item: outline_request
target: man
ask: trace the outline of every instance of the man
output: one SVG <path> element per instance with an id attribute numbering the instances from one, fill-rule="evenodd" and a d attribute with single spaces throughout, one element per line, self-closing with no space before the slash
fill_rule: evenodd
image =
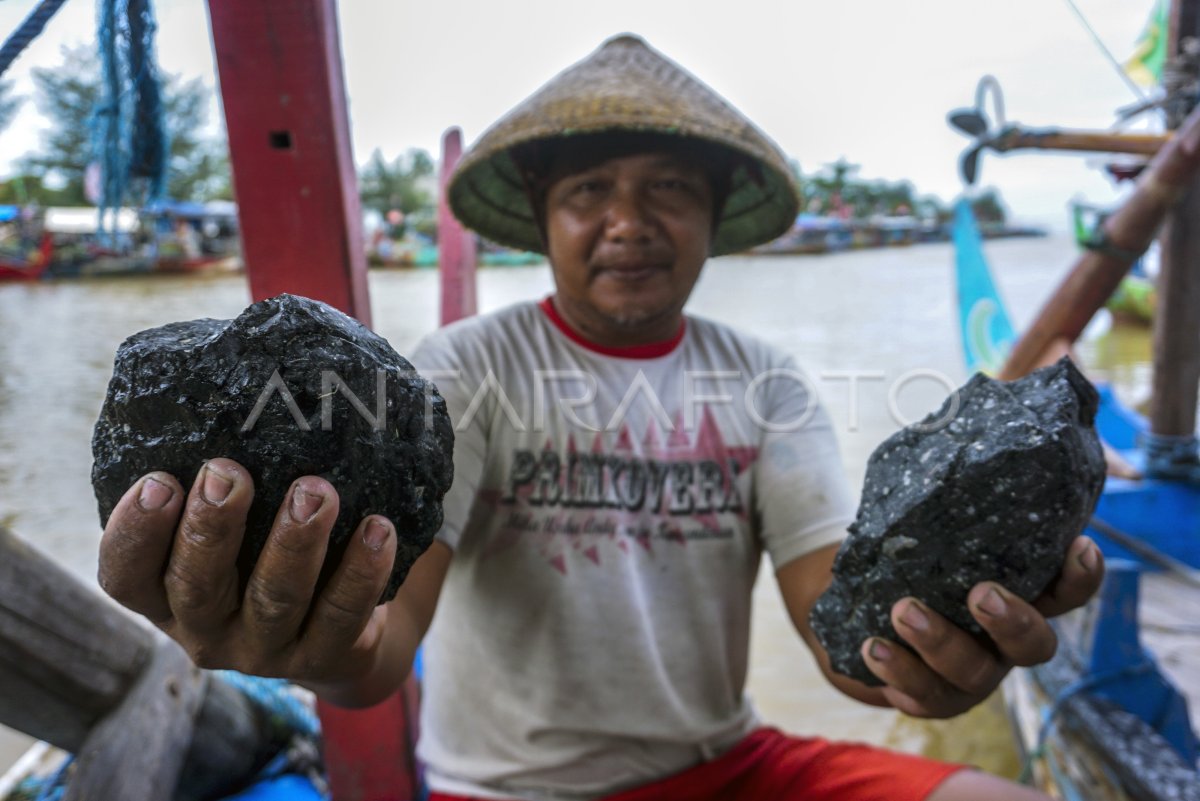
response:
<path id="1" fill-rule="evenodd" d="M 101 582 L 111 594 L 179 640 L 200 665 L 290 677 L 336 703 L 362 706 L 382 699 L 403 679 L 424 636 L 427 672 L 421 749 L 434 799 L 883 799 L 1034 799 L 1042 795 L 983 774 L 910 756 L 787 736 L 762 726 L 744 695 L 751 591 L 765 549 L 790 615 L 831 682 L 853 698 L 931 718 L 959 714 L 988 696 L 1012 664 L 1035 664 L 1051 657 L 1056 641 L 1044 617 L 1084 603 L 1099 585 L 1103 567 L 1096 546 L 1082 537 L 1072 545 L 1061 578 L 1035 606 L 988 582 L 973 588 L 967 603 L 995 646 L 986 647 L 912 598 L 896 603 L 892 620 L 912 651 L 878 638 L 863 644 L 863 659 L 886 686 L 874 689 L 833 673 L 807 622 L 810 609 L 828 582 L 836 547 L 853 515 L 829 421 L 806 391 L 792 359 L 759 341 L 681 311 L 707 257 L 771 240 L 795 219 L 797 200 L 778 148 L 709 89 L 633 37 L 625 35 L 559 76 L 486 133 L 461 163 L 449 193 L 458 217 L 491 239 L 547 253 L 557 286 L 554 297 L 460 323 L 427 338 L 413 359 L 439 386 L 457 423 L 454 485 L 446 499 L 446 524 L 391 603 L 374 609 L 392 562 L 396 536 L 388 520 L 366 519 L 322 594 L 312 594 L 338 503 L 335 488 L 313 476 L 296 481 L 242 598 L 233 567 L 253 487 L 245 469 L 225 459 L 209 461 L 189 494 L 167 474 L 151 474 L 131 489 L 112 516 L 101 548 Z"/>

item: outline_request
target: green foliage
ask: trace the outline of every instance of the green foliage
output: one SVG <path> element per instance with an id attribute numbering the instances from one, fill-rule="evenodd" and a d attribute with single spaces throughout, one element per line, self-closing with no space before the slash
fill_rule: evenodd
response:
<path id="1" fill-rule="evenodd" d="M 13 95 L 13 84 L 9 81 L 0 81 L 0 130 L 6 129 L 24 102 L 25 98 L 21 96 Z"/>
<path id="2" fill-rule="evenodd" d="M 844 158 L 824 166 L 821 170 L 802 180 L 801 185 L 805 211 L 825 215 L 844 215 L 860 219 L 880 215 L 914 215 L 920 218 L 944 223 L 952 217 L 952 212 L 940 199 L 932 195 L 919 195 L 910 181 L 889 182 L 881 180 L 867 181 L 855 178 L 860 166 L 848 162 Z M 1003 223 L 1007 217 L 1004 205 L 996 189 L 991 189 L 973 201 L 978 219 L 982 222 Z M 799 176 L 799 168 L 797 164 L 794 169 Z"/>
<path id="3" fill-rule="evenodd" d="M 389 210 L 399 210 L 405 214 L 433 208 L 433 186 L 434 164 L 428 152 L 420 149 L 411 149 L 391 162 L 386 161 L 380 150 L 376 149 L 367 164 L 360 172 L 360 197 L 364 208 L 375 210 L 385 216 Z"/>
<path id="4" fill-rule="evenodd" d="M 981 224 L 994 223 L 1004 223 L 1007 217 L 1006 209 L 997 189 L 990 188 L 970 202 L 977 221 Z"/>
<path id="5" fill-rule="evenodd" d="M 33 74 L 39 111 L 50 121 L 50 128 L 43 136 L 40 149 L 23 158 L 22 171 L 32 175 L 40 175 L 63 186 L 61 202 L 85 205 L 84 176 L 87 166 L 94 158 L 92 146 L 92 121 L 102 90 L 98 58 L 89 46 L 62 49 L 63 63 L 55 68 L 34 68 Z M 228 197 L 232 194 L 226 142 L 207 139 L 202 134 L 207 122 L 210 91 L 198 78 L 184 83 L 178 76 L 167 76 L 163 82 L 164 119 L 170 146 L 168 165 L 167 192 L 172 199 L 200 201 Z"/>
<path id="6" fill-rule="evenodd" d="M 65 187 L 54 188 L 45 186 L 41 176 L 32 174 L 20 174 L 0 182 L 0 204 L 13 205 L 23 205 L 32 201 L 44 206 L 76 205 L 75 197 L 72 191 Z"/>

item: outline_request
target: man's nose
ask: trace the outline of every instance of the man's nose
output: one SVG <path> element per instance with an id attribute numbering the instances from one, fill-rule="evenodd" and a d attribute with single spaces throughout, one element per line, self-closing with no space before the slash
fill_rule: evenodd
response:
<path id="1" fill-rule="evenodd" d="M 605 221 L 605 234 L 614 241 L 643 241 L 652 238 L 654 230 L 654 220 L 643 199 L 637 191 L 625 190 L 614 192 L 610 199 Z"/>

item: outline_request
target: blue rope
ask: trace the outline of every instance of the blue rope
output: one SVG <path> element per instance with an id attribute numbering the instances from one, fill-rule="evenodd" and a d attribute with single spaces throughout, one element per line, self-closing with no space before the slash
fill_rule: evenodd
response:
<path id="1" fill-rule="evenodd" d="M 125 195 L 128 163 L 124 147 L 125 140 L 123 123 L 127 116 L 121 108 L 125 95 L 121 63 L 118 29 L 121 15 L 118 8 L 119 0 L 99 0 L 98 38 L 102 83 L 101 99 L 94 113 L 93 128 L 101 171 L 102 186 L 99 200 L 100 228 L 102 233 L 105 211 L 112 209 L 112 234 L 116 232 L 116 216 Z"/>
<path id="2" fill-rule="evenodd" d="M 320 724 L 317 715 L 289 690 L 290 685 L 286 680 L 258 677 L 227 670 L 213 672 L 220 679 L 241 692 L 266 714 L 268 724 L 280 739 L 304 738 L 315 743 L 320 734 Z M 23 781 L 17 789 L 18 797 L 26 797 L 34 801 L 61 801 L 66 791 L 69 769 L 74 760 L 74 756 L 69 756 L 52 776 Z M 291 748 L 281 750 L 258 773 L 256 782 L 294 773 L 319 759 L 315 744 L 309 748 L 313 752 L 297 763 L 296 755 Z M 309 781 L 319 794 L 328 797 L 321 789 L 321 776 L 307 776 Z"/>
<path id="3" fill-rule="evenodd" d="M 1082 677 L 1061 690 L 1055 697 L 1050 707 L 1044 712 L 1035 747 L 1027 756 L 1022 767 L 1018 782 L 1028 784 L 1032 777 L 1033 762 L 1045 755 L 1047 741 L 1054 727 L 1057 717 L 1068 701 L 1078 694 L 1112 682 L 1152 672 L 1155 666 L 1148 661 L 1143 661 L 1138 663 L 1107 672 Z"/>
<path id="4" fill-rule="evenodd" d="M 165 183 L 168 145 L 164 122 L 164 110 L 158 72 L 153 53 L 153 39 L 157 26 L 148 0 L 129 0 L 127 15 L 129 30 L 129 69 L 135 94 L 129 175 L 147 179 L 149 183 L 148 202 L 161 200 Z"/>
<path id="5" fill-rule="evenodd" d="M 295 733 L 314 738 L 320 735 L 320 724 L 316 714 L 288 690 L 289 684 L 286 680 L 259 677 L 228 670 L 213 671 L 218 677 L 240 691 L 268 715 L 271 724 Z"/>
<path id="6" fill-rule="evenodd" d="M 66 0 L 43 0 L 26 18 L 16 30 L 8 37 L 0 48 L 0 77 L 4 74 L 13 62 L 42 31 L 44 27 Z"/>

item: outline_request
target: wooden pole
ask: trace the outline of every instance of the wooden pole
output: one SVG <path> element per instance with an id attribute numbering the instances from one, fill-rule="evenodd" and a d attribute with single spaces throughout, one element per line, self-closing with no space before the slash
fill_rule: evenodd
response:
<path id="1" fill-rule="evenodd" d="M 1158 305 L 1155 313 L 1153 338 L 1154 370 L 1152 386 L 1151 431 L 1153 435 L 1170 440 L 1187 440 L 1195 436 L 1198 387 L 1200 383 L 1200 178 L 1192 177 L 1183 200 L 1169 217 L 1160 240 L 1162 257 L 1158 281 Z M 1195 0 L 1177 0 L 1173 7 L 1170 21 L 1171 37 L 1168 52 L 1178 59 L 1187 40 L 1200 37 L 1200 3 Z M 1169 112 L 1168 126 L 1175 129 L 1182 123 L 1181 110 Z"/>
<path id="2" fill-rule="evenodd" d="M 1087 323 L 1113 292 L 1132 264 L 1153 239 L 1155 232 L 1200 171 L 1200 111 L 1189 116 L 1179 133 L 1162 148 L 1139 177 L 1135 192 L 1120 208 L 1106 219 L 1101 229 L 1107 246 L 1083 254 L 1014 347 L 1000 373 L 1001 378 L 1010 380 L 1024 375 L 1040 363 L 1045 352 L 1057 343 L 1075 341 Z"/>
<path id="3" fill-rule="evenodd" d="M 9 532 L 0 527 L 0 722 L 76 755 L 68 798 L 158 801 L 163 798 L 198 799 L 223 796 L 250 778 L 280 744 L 272 742 L 259 712 L 240 692 L 196 669 L 177 644 L 145 628 L 109 601 Z"/>
<path id="4" fill-rule="evenodd" d="M 474 236 L 462 226 L 454 216 L 449 206 L 447 189 L 450 178 L 463 152 L 461 130 L 453 126 L 445 132 L 442 141 L 438 210 L 438 237 L 441 302 L 440 324 L 444 325 L 476 314 L 476 248 Z"/>
<path id="5" fill-rule="evenodd" d="M 1153 156 L 1170 138 L 1170 134 L 1139 134 L 1057 129 L 1029 129 L 1012 126 L 999 134 L 988 146 L 1000 153 L 1018 149 L 1034 149 L 1085 152 L 1120 153 Z"/>
<path id="6" fill-rule="evenodd" d="M 241 229 L 242 248 L 254 301 L 287 292 L 322 300 L 370 325 L 365 249 L 355 167 L 352 154 L 336 14 L 336 0 L 208 0 Z"/>
<path id="7" fill-rule="evenodd" d="M 371 325 L 360 203 L 351 146 L 335 0 L 209 0 L 210 19 L 228 131 L 245 260 L 253 299 L 258 300 L 286 291 L 324 301 Z M 410 702 L 416 688 L 410 687 L 370 710 L 346 710 L 318 702 L 331 787 L 335 801 L 404 801 L 415 796 L 417 783 L 411 752 L 414 741 L 415 709 Z M 379 742 L 391 744 L 382 750 L 374 746 Z M 363 732 L 379 731 L 375 740 Z"/>

